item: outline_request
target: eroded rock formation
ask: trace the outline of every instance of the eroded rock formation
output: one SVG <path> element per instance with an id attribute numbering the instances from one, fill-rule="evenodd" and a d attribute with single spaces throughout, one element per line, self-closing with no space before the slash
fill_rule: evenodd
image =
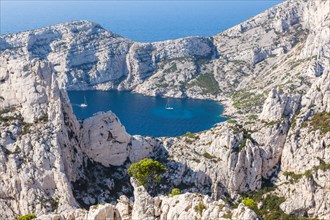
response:
<path id="1" fill-rule="evenodd" d="M 8 220 L 28 213 L 36 213 L 39 219 L 137 219 L 218 219 L 229 217 L 236 219 L 256 219 L 271 194 L 280 203 L 278 210 L 267 210 L 286 214 L 324 219 L 330 219 L 329 183 L 330 173 L 330 71 L 330 22 L 328 1 L 309 1 L 288 0 L 224 32 L 212 37 L 191 37 L 169 41 L 150 43 L 133 42 L 106 30 L 94 23 L 83 21 L 71 22 L 33 31 L 0 36 L 0 177 L 0 216 Z M 210 130 L 190 135 L 158 139 L 127 134 L 119 119 L 111 112 L 97 114 L 83 121 L 78 121 L 72 111 L 66 89 L 82 90 L 90 88 L 128 90 L 149 95 L 158 95 L 222 100 L 226 107 L 226 111 L 233 119 L 217 125 Z M 152 157 L 162 162 L 168 169 L 158 190 L 159 196 L 152 197 L 132 179 L 132 185 L 126 172 L 129 165 L 146 157 Z M 247 207 L 240 202 L 243 197 L 257 195 L 259 191 L 263 194 L 256 207 Z M 173 187 L 181 188 L 182 194 L 171 197 L 166 196 Z"/>

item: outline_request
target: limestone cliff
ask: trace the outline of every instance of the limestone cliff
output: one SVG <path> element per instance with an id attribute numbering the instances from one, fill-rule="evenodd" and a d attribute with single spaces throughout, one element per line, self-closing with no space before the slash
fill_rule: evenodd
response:
<path id="1" fill-rule="evenodd" d="M 265 217 L 310 217 L 324 219 L 330 219 L 329 183 L 330 177 L 330 11 L 329 2 L 325 0 L 288 0 L 224 32 L 212 37 L 191 37 L 168 41 L 149 43 L 134 42 L 105 30 L 98 25 L 87 21 L 79 21 L 61 24 L 33 31 L 0 36 L 0 176 L 0 216 L 6 220 L 29 213 L 36 213 L 39 219 L 136 219 L 219 219 L 223 218 L 244 219 L 256 219 L 258 215 Z M 78 121 L 73 113 L 66 93 L 66 89 L 123 89 L 145 94 L 222 100 L 226 107 L 226 113 L 234 118 L 209 130 L 191 135 L 167 138 L 156 138 L 129 135 L 116 116 L 111 112 L 97 114 L 83 121 Z M 153 197 L 127 175 L 127 166 L 146 157 L 152 157 L 162 162 L 168 169 L 158 190 L 159 196 Z M 173 187 L 179 187 L 184 194 L 171 197 L 166 196 Z M 247 207 L 241 203 L 245 197 L 253 198 L 258 205 Z"/>

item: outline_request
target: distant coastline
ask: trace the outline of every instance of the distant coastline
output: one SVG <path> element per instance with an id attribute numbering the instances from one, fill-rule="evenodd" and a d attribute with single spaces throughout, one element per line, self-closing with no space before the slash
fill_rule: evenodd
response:
<path id="1" fill-rule="evenodd" d="M 209 1 L 206 5 L 204 1 L 189 1 L 189 3 L 182 1 L 173 1 L 169 2 L 161 1 L 101 1 L 93 2 L 85 1 L 81 2 L 77 1 L 45 1 L 1 1 L 1 24 L 0 33 L 5 34 L 14 33 L 36 29 L 65 22 L 76 20 L 88 20 L 99 24 L 106 29 L 132 40 L 142 42 L 152 42 L 173 39 L 190 36 L 210 36 L 221 32 L 244 21 L 253 16 L 283 1 L 282 0 L 266 1 L 256 1 L 246 0 L 237 4 L 237 1 Z"/>

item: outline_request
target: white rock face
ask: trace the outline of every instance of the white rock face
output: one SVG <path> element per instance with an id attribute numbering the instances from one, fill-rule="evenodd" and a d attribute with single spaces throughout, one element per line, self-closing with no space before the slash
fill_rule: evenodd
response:
<path id="1" fill-rule="evenodd" d="M 131 140 L 131 144 L 129 150 L 130 148 L 129 154 L 129 158 L 132 163 L 137 162 L 147 157 L 152 153 L 154 145 L 155 147 L 156 145 L 156 143 L 154 139 L 150 138 L 146 138 L 142 136 L 138 135 L 135 135 Z"/>
<path id="2" fill-rule="evenodd" d="M 117 211 L 113 205 L 108 204 L 104 205 L 102 205 L 95 207 L 94 205 L 89 211 L 86 219 L 96 220 L 103 219 L 108 219 L 119 220 L 121 219 L 118 211 Z"/>
<path id="3" fill-rule="evenodd" d="M 138 186 L 136 179 L 131 179 L 132 184 L 134 187 L 134 194 L 135 200 L 132 212 L 132 219 L 159 219 L 163 220 L 172 219 L 192 219 L 194 220 L 201 219 L 205 220 L 210 219 L 225 219 L 225 215 L 231 212 L 229 208 L 225 206 L 225 202 L 221 200 L 217 201 L 213 201 L 210 197 L 195 193 L 189 193 L 177 195 L 173 197 L 162 196 L 158 197 L 151 197 L 142 186 Z M 239 207 L 232 212 L 232 219 L 257 219 L 257 215 L 250 209 L 242 204 L 240 204 Z"/>
<path id="4" fill-rule="evenodd" d="M 232 218 L 235 219 L 239 219 L 237 220 L 244 219 L 252 219 L 250 220 L 258 219 L 258 217 L 255 212 L 245 206 L 244 204 L 240 203 L 237 209 L 233 211 L 233 215 Z"/>
<path id="5" fill-rule="evenodd" d="M 292 110 L 292 106 L 290 105 L 290 101 L 288 97 L 281 91 L 277 91 L 276 89 L 273 89 L 270 93 L 264 104 L 262 113 L 261 113 L 259 117 L 261 120 L 265 120 L 274 121 L 279 120 L 284 116 L 286 116 L 290 114 Z M 298 99 L 296 103 L 300 102 L 299 101 Z"/>
<path id="6" fill-rule="evenodd" d="M 47 106 L 50 101 L 51 96 L 50 91 L 57 83 L 53 78 L 52 73 L 54 72 L 50 63 L 48 62 L 42 62 L 35 60 L 28 62 L 7 61 L 2 56 L 1 61 L 2 64 L 0 74 L 0 80 L 2 81 L 0 91 L 1 96 L 6 98 L 0 102 L 2 107 L 8 107 L 21 105 L 22 109 L 21 113 L 25 121 L 30 123 L 33 122 L 47 113 Z M 12 87 L 18 87 L 15 89 Z"/>
<path id="7" fill-rule="evenodd" d="M 66 127 L 63 116 L 66 106 L 64 98 L 59 90 L 49 62 L 35 60 L 29 63 L 20 61 L 20 65 L 9 64 L 9 70 L 11 71 L 1 86 L 1 94 L 4 107 L 10 107 L 14 114 L 1 117 L 9 117 L 9 127 L 2 120 L 0 130 L 9 133 L 10 142 L 7 135 L 1 136 L 1 141 L 0 162 L 1 171 L 0 204 L 2 217 L 8 219 L 29 213 L 46 213 L 56 211 L 60 212 L 78 206 L 72 193 L 70 182 L 76 178 L 77 173 L 73 172 L 81 163 L 79 150 L 74 156 L 72 146 L 77 144 L 77 140 L 68 140 L 67 133 L 71 130 L 76 130 L 75 117 L 71 115 L 67 122 L 73 123 Z M 60 147 L 63 142 L 71 146 L 65 149 Z M 70 162 L 66 161 L 66 157 L 70 157 Z M 73 165 L 71 161 L 76 161 Z"/>
<path id="8" fill-rule="evenodd" d="M 0 36 L 0 179 L 0 216 L 8 220 L 29 213 L 36 213 L 39 219 L 185 219 L 220 219 L 230 216 L 234 219 L 257 219 L 256 213 L 241 204 L 235 209 L 229 205 L 228 201 L 238 204 L 240 193 L 258 190 L 267 182 L 271 182 L 277 186 L 276 193 L 284 198 L 280 208 L 288 214 L 326 219 L 330 218 L 329 184 L 330 176 L 330 133 L 326 124 L 321 129 L 312 124 L 313 116 L 320 113 L 325 115 L 330 112 L 330 87 L 329 4 L 325 1 L 309 1 L 288 0 L 214 37 L 193 37 L 154 43 L 136 43 L 105 30 L 93 22 L 81 21 L 67 23 L 24 33 Z M 191 135 L 158 139 L 127 134 L 117 117 L 111 112 L 98 114 L 79 123 L 73 114 L 65 88 L 78 90 L 87 89 L 131 89 L 138 93 L 176 97 L 191 97 L 226 101 L 226 113 L 237 120 L 219 124 L 210 130 Z M 152 157 L 164 163 L 169 171 L 163 177 L 167 180 L 158 187 L 159 192 L 166 194 L 174 187 L 180 187 L 183 193 L 170 198 L 163 195 L 152 197 L 132 179 L 134 198 L 127 198 L 132 191 L 128 184 L 127 169 L 130 164 L 146 157 Z M 88 212 L 79 208 L 97 203 L 108 203 L 100 206 L 92 206 Z M 328 119 L 324 115 L 320 122 L 326 123 Z"/>
<path id="9" fill-rule="evenodd" d="M 100 163 L 105 166 L 113 165 L 114 166 L 118 166 L 123 165 L 128 158 L 132 163 L 139 161 L 148 156 L 152 153 L 153 147 L 156 143 L 153 139 L 140 136 L 139 135 L 131 136 L 126 132 L 124 127 L 116 116 L 111 111 L 106 113 L 98 113 L 91 117 L 83 121 L 82 128 L 82 142 L 83 140 L 82 148 L 83 152 L 87 154 L 93 160 Z"/>
<path id="10" fill-rule="evenodd" d="M 128 145 L 130 141 L 131 137 L 126 133 L 125 129 L 122 125 L 117 117 L 113 113 L 109 112 L 110 113 L 99 113 L 83 121 L 83 125 L 82 138 L 84 144 L 83 151 L 91 158 L 95 161 L 99 162 L 106 166 L 112 165 L 117 166 L 122 165 L 126 160 L 129 155 Z"/>
<path id="11" fill-rule="evenodd" d="M 131 202 L 126 196 L 122 195 L 118 201 L 117 205 L 116 203 L 116 208 L 120 214 L 120 218 L 123 220 L 131 220 L 131 216 L 132 206 Z"/>

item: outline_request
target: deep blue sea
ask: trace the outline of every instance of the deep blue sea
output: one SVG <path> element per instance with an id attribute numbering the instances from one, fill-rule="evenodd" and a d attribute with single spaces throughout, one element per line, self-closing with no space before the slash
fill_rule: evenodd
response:
<path id="1" fill-rule="evenodd" d="M 163 1 L 159 0 L 147 1 L 110 1 L 112 0 L 90 1 L 81 0 L 69 1 L 63 0 L 57 1 L 51 0 L 35 1 L 1 0 L 0 27 L 0 34 L 12 33 L 34 29 L 72 20 L 89 20 L 97 23 L 109 30 L 133 40 L 142 42 L 151 41 L 157 41 L 178 38 L 188 36 L 207 36 L 216 34 L 237 24 L 283 1 L 284 0 L 234 0 L 192 1 L 183 0 L 179 1 Z"/>
<path id="2" fill-rule="evenodd" d="M 164 136 L 178 136 L 190 132 L 199 132 L 210 128 L 215 124 L 228 119 L 220 116 L 223 111 L 223 106 L 216 102 L 202 100 L 165 98 L 144 96 L 139 94 L 134 94 L 129 92 L 107 91 L 70 91 L 69 96 L 75 114 L 80 119 L 84 119 L 91 116 L 95 113 L 101 111 L 106 111 L 110 110 L 118 116 L 121 122 L 125 127 L 127 132 L 131 134 L 137 134 L 157 137 Z M 80 107 L 80 104 L 85 102 L 85 98 L 88 106 L 85 108 Z M 166 107 L 171 107 L 171 110 L 166 109 Z"/>

